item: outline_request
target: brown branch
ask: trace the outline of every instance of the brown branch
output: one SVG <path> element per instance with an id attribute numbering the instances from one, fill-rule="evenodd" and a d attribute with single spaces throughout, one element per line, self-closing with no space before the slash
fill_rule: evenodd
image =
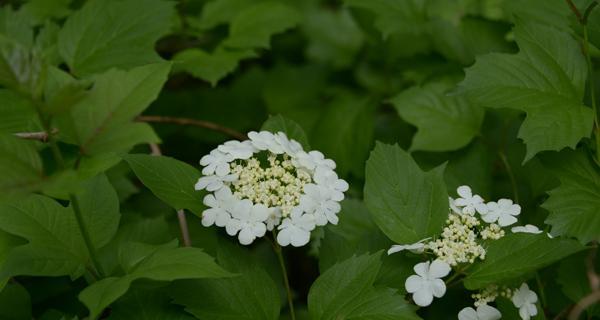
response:
<path id="1" fill-rule="evenodd" d="M 187 118 L 164 116 L 157 116 L 149 115 L 147 116 L 139 116 L 135 119 L 141 122 L 164 123 L 169 123 L 173 124 L 194 126 L 204 128 L 222 133 L 238 140 L 243 140 L 247 139 L 246 135 L 235 130 L 212 122 Z"/>
<path id="2" fill-rule="evenodd" d="M 577 18 L 580 23 L 583 21 L 583 17 L 581 13 L 578 9 L 576 5 L 574 4 L 572 0 L 566 0 L 566 1 L 568 5 L 571 10 L 575 14 Z"/>
<path id="3" fill-rule="evenodd" d="M 586 262 L 587 275 L 591 291 L 591 293 L 582 298 L 573 308 L 569 315 L 569 320 L 577 320 L 584 311 L 591 306 L 596 304 L 596 303 L 600 302 L 600 276 L 596 273 L 595 264 L 594 264 L 598 248 L 598 243 L 594 241 L 594 246 L 587 257 Z"/>
<path id="4" fill-rule="evenodd" d="M 47 142 L 49 137 L 49 134 L 45 131 L 41 131 L 39 132 L 28 132 L 14 133 L 14 137 L 15 136 L 22 139 L 31 140 L 35 140 L 43 142 Z M 56 129 L 52 129 L 51 134 L 53 135 L 57 133 L 58 133 L 58 129 L 54 128 Z"/>
<path id="5" fill-rule="evenodd" d="M 580 315 L 589 307 L 599 302 L 600 300 L 600 291 L 594 291 L 580 300 L 574 307 L 569 315 L 569 320 L 575 320 L 579 319 Z"/>

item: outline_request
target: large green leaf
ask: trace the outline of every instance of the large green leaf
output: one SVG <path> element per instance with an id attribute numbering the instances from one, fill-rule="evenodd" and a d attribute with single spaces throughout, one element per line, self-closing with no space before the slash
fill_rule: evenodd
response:
<path id="1" fill-rule="evenodd" d="M 49 198 L 37 195 L 32 195 L 24 199 L 0 205 L 0 228 L 8 233 L 22 237 L 30 242 L 25 245 L 19 246 L 11 250 L 0 273 L 0 277 L 20 275 L 51 276 L 69 275 L 75 278 L 84 272 L 83 266 L 88 261 L 88 253 L 86 249 L 74 215 L 71 208 L 63 207 L 55 201 Z"/>
<path id="2" fill-rule="evenodd" d="M 14 92 L 6 89 L 0 89 L 0 101 L 3 101 L 0 105 L 0 117 L 2 120 L 0 123 L 0 132 L 3 133 L 31 132 L 32 131 L 41 131 L 36 123 L 37 118 L 35 110 L 32 104 L 26 99 L 25 99 Z"/>
<path id="3" fill-rule="evenodd" d="M 133 118 L 143 111 L 158 95 L 167 77 L 170 67 L 170 63 L 160 63 L 140 67 L 127 71 L 111 70 L 96 77 L 94 86 L 89 95 L 72 108 L 70 114 L 63 116 L 59 122 L 61 133 L 65 135 L 66 140 L 78 144 L 82 153 L 91 155 L 113 151 L 124 151 L 139 143 L 146 142 L 157 142 L 158 139 L 149 125 L 144 123 L 132 123 Z"/>
<path id="4" fill-rule="evenodd" d="M 335 265 L 325 272 L 313 283 L 308 296 L 308 305 L 311 319 L 317 320 L 334 319 L 370 319 L 377 320 L 400 319 L 419 319 L 414 312 L 413 308 L 399 295 L 392 289 L 372 287 L 381 266 L 381 254 L 356 256 Z"/>
<path id="5" fill-rule="evenodd" d="M 129 320 L 133 319 L 140 320 L 194 320 L 195 318 L 186 313 L 181 307 L 171 303 L 171 299 L 166 293 L 166 288 L 162 285 L 156 288 L 145 286 L 136 288 L 132 287 L 125 296 L 124 296 L 111 307 L 111 314 L 109 319 L 114 320 Z"/>
<path id="6" fill-rule="evenodd" d="M 274 133 L 281 132 L 285 133 L 289 139 L 293 139 L 300 143 L 304 147 L 305 151 L 308 151 L 310 147 L 306 134 L 300 125 L 294 121 L 286 118 L 281 115 L 274 116 L 270 116 L 262 125 L 261 130 L 269 131 Z"/>
<path id="7" fill-rule="evenodd" d="M 99 281 L 88 287 L 80 293 L 79 298 L 90 310 L 90 318 L 95 318 L 109 305 L 125 294 L 134 281 L 140 279 L 147 279 L 161 281 L 170 281 L 181 279 L 216 278 L 232 275 L 217 265 L 212 257 L 204 253 L 201 249 L 189 247 L 181 248 L 174 248 L 167 246 L 156 247 L 156 248 L 145 257 L 141 257 L 135 266 L 125 275 L 121 277 L 110 277 Z M 124 252 L 130 258 L 138 254 L 137 252 Z"/>
<path id="8" fill-rule="evenodd" d="M 484 113 L 483 108 L 469 103 L 464 97 L 448 96 L 446 92 L 449 88 L 448 84 L 441 82 L 427 84 L 421 87 L 412 87 L 393 97 L 391 101 L 402 118 L 419 129 L 413 138 L 411 150 L 436 151 L 446 151 L 458 149 L 468 144 L 479 132 Z"/>
<path id="9" fill-rule="evenodd" d="M 498 240 L 490 242 L 487 246 L 486 251 L 486 257 L 484 261 L 476 264 L 469 268 L 464 283 L 467 288 L 472 290 L 482 288 L 492 284 L 500 284 L 505 282 L 522 280 L 531 273 L 585 248 L 574 240 L 560 238 L 550 239 L 545 233 L 539 234 L 515 233 L 517 234 L 510 234 Z"/>
<path id="10" fill-rule="evenodd" d="M 240 246 L 220 243 L 217 256 L 219 264 L 231 271 L 239 274 L 238 276 L 222 279 L 206 279 L 174 283 L 169 291 L 175 303 L 183 305 L 188 312 L 200 319 L 229 320 L 251 320 L 255 319 L 278 320 L 281 307 L 280 290 L 263 264 L 258 262 L 248 251 Z"/>
<path id="11" fill-rule="evenodd" d="M 548 192 L 550 196 L 541 206 L 551 213 L 545 221 L 552 226 L 552 234 L 575 237 L 584 243 L 600 239 L 600 172 L 597 166 L 590 161 L 587 155 L 581 152 L 568 151 L 560 153 L 544 162 L 555 174 L 560 181 L 560 186 Z"/>
<path id="12" fill-rule="evenodd" d="M 174 63 L 174 72 L 183 71 L 187 72 L 196 77 L 208 81 L 214 86 L 223 78 L 234 71 L 238 66 L 241 60 L 257 56 L 253 50 L 230 50 L 219 48 L 212 53 L 208 53 L 200 49 L 193 48 L 184 50 L 176 54 L 173 59 Z"/>
<path id="13" fill-rule="evenodd" d="M 9 283 L 4 290 L 0 289 L 0 319 L 5 320 L 28 320 L 32 319 L 32 308 L 30 295 L 24 287 L 17 283 Z"/>
<path id="14" fill-rule="evenodd" d="M 85 4 L 81 10 L 69 17 L 59 35 L 58 40 L 58 48 L 61 55 L 73 73 L 83 76 L 101 72 L 113 67 L 122 68 L 129 68 L 160 61 L 159 57 L 154 50 L 154 43 L 169 30 L 171 23 L 171 17 L 174 13 L 174 6 L 172 2 L 157 0 L 130 0 L 112 1 L 94 0 Z"/>
<path id="15" fill-rule="evenodd" d="M 7 197 L 18 192 L 29 191 L 37 189 L 44 178 L 42 163 L 37 151 L 35 142 L 23 140 L 9 135 L 0 134 L 0 198 Z"/>
<path id="16" fill-rule="evenodd" d="M 582 104 L 582 99 L 587 72 L 584 58 L 579 45 L 569 34 L 548 26 L 519 21 L 513 32 L 521 51 L 516 55 L 502 54 L 491 54 L 478 58 L 474 66 L 466 70 L 466 79 L 460 84 L 461 90 L 475 101 L 487 107 L 496 108 L 510 108 L 527 112 L 527 117 L 520 128 L 519 136 L 527 146 L 526 161 L 539 152 L 547 150 L 559 150 L 566 147 L 574 148 L 578 141 L 590 134 L 592 128 L 593 116 L 591 110 Z"/>
<path id="17" fill-rule="evenodd" d="M 369 1 L 355 0 L 345 0 L 344 2 L 350 6 L 367 10 L 371 12 L 375 15 L 375 26 L 379 29 L 385 38 L 392 34 L 402 34 L 421 35 L 425 31 L 423 27 L 426 22 L 426 1 L 422 0 L 408 0 L 404 1 L 386 0 L 373 0 Z"/>
<path id="18" fill-rule="evenodd" d="M 271 1 L 257 3 L 241 11 L 231 22 L 229 35 L 223 44 L 228 47 L 244 49 L 255 48 L 268 48 L 271 35 L 282 32 L 296 25 L 300 19 L 299 13 L 293 8 L 282 2 Z"/>
<path id="19" fill-rule="evenodd" d="M 396 145 L 389 145 L 378 143 L 367 162 L 365 191 L 365 202 L 372 215 L 374 220 L 384 233 L 395 242 L 403 244 L 413 243 L 436 234 L 440 232 L 448 216 L 448 196 L 443 178 L 443 166 L 428 172 L 422 171 L 409 154 Z"/>
<path id="20" fill-rule="evenodd" d="M 202 202 L 202 193 L 198 192 L 194 189 L 194 185 L 201 176 L 199 171 L 193 167 L 185 163 L 169 157 L 161 156 L 154 156 L 139 154 L 127 155 L 124 157 L 140 180 L 159 198 L 175 209 L 187 209 L 198 215 L 204 210 L 204 206 Z"/>

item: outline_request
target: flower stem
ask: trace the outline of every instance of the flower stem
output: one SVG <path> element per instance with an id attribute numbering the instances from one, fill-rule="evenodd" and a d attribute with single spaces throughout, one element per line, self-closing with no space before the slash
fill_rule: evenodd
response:
<path id="1" fill-rule="evenodd" d="M 506 170 L 510 180 L 513 193 L 513 195 L 515 203 L 518 203 L 519 201 L 518 188 L 516 180 L 513 172 L 509 162 L 506 156 L 503 151 L 499 151 L 498 153 L 501 160 Z"/>
<path id="2" fill-rule="evenodd" d="M 542 308 L 544 308 L 547 306 L 547 302 L 543 284 L 542 285 L 541 277 L 540 277 L 538 272 L 535 273 L 537 287 L 540 293 Z"/>
<path id="3" fill-rule="evenodd" d="M 595 83 L 594 79 L 593 66 L 590 55 L 589 50 L 589 41 L 588 30 L 587 25 L 585 19 L 582 25 L 584 38 L 583 43 L 584 52 L 588 69 L 589 85 L 590 96 L 594 118 L 594 127 L 596 146 L 596 159 L 597 163 L 600 163 L 600 122 L 597 108 L 595 90 Z"/>
<path id="4" fill-rule="evenodd" d="M 291 319 L 294 320 L 296 319 L 295 314 L 292 296 L 288 277 L 284 259 L 281 246 L 277 242 L 275 237 L 273 243 L 273 247 L 275 252 L 278 257 L 279 262 L 283 275 L 284 283 L 286 291 L 288 303 L 290 311 Z"/>

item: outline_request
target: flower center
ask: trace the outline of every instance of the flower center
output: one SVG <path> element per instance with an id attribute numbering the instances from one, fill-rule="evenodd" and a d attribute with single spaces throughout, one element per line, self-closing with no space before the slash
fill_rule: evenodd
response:
<path id="1" fill-rule="evenodd" d="M 255 157 L 245 160 L 240 160 L 236 163 L 232 165 L 232 172 L 238 176 L 237 180 L 231 183 L 232 191 L 235 196 L 240 199 L 248 199 L 257 204 L 262 204 L 270 208 L 277 207 L 281 209 L 282 216 L 287 217 L 291 212 L 292 208 L 298 205 L 305 185 L 312 182 L 311 176 L 307 172 L 296 169 L 288 155 L 278 156 L 269 152 L 267 158 L 268 166 L 263 167 L 260 160 Z"/>

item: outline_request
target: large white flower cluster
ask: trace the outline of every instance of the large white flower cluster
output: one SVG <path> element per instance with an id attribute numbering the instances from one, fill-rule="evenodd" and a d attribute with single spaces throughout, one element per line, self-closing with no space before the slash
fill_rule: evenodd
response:
<path id="1" fill-rule="evenodd" d="M 406 278 L 405 287 L 407 292 L 412 294 L 414 302 L 420 306 L 429 306 L 432 302 L 434 297 L 440 298 L 445 294 L 446 284 L 442 279 L 451 273 L 453 267 L 461 269 L 480 260 L 484 260 L 486 256 L 484 243 L 502 238 L 506 233 L 506 228 L 516 223 L 522 207 L 508 199 L 501 199 L 497 201 L 485 202 L 481 196 L 474 194 L 469 186 L 460 186 L 457 190 L 458 198 L 449 198 L 449 213 L 443 232 L 436 238 L 427 238 L 411 244 L 402 244 L 394 245 L 388 250 L 388 254 L 394 253 L 406 250 L 418 254 L 426 252 L 435 256 L 434 261 L 418 263 L 414 268 L 416 274 Z M 481 319 L 490 320 L 501 319 L 501 313 L 487 304 L 495 301 L 498 296 L 502 296 L 512 300 L 514 304 L 519 310 L 522 319 L 526 320 L 538 313 L 535 304 L 537 297 L 534 292 L 529 290 L 526 283 L 517 290 L 493 285 L 473 295 L 475 309 L 471 307 L 465 308 L 458 315 L 459 320 L 474 320 Z M 542 233 L 537 227 L 530 225 L 513 227 L 510 232 Z"/>
<path id="2" fill-rule="evenodd" d="M 203 167 L 202 176 L 195 185 L 195 190 L 206 190 L 212 193 L 205 196 L 204 203 L 208 208 L 203 212 L 202 224 L 207 227 L 213 225 L 224 227 L 229 235 L 238 237 L 240 244 L 249 245 L 257 238 L 264 236 L 267 230 L 277 232 L 276 240 L 282 246 L 303 246 L 310 241 L 310 232 L 317 226 L 322 226 L 328 223 L 337 224 L 338 220 L 337 214 L 341 209 L 340 203 L 349 186 L 344 180 L 338 178 L 334 170 L 336 166 L 335 161 L 325 158 L 320 151 L 304 151 L 301 145 L 281 132 L 275 133 L 263 131 L 248 133 L 249 141 L 229 141 L 219 146 L 201 159 L 200 163 Z"/>

